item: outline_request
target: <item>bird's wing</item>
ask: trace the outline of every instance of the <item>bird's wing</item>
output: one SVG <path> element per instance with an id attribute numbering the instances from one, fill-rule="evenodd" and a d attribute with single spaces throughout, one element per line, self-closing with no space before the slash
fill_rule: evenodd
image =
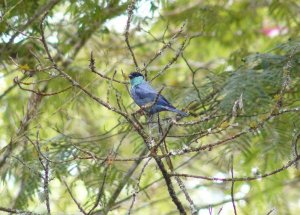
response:
<path id="1" fill-rule="evenodd" d="M 156 97 L 157 93 L 155 89 L 152 88 L 149 84 L 145 82 L 135 86 L 134 88 L 133 86 L 132 93 L 134 98 L 137 104 L 141 105 L 145 105 L 149 103 L 154 101 Z"/>
<path id="2" fill-rule="evenodd" d="M 146 103 L 154 102 L 157 97 L 158 93 L 157 92 L 149 83 L 145 82 L 144 83 L 137 85 L 134 90 L 137 97 L 139 99 L 145 103 L 142 105 L 148 104 Z M 169 106 L 173 107 L 167 100 L 166 98 L 165 98 L 161 95 L 160 94 L 157 100 L 157 104 L 165 106 Z"/>

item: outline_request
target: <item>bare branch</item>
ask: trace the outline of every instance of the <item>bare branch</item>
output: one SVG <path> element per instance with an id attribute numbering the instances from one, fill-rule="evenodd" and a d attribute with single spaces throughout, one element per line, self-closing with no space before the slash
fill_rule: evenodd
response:
<path id="1" fill-rule="evenodd" d="M 198 210 L 197 209 L 193 201 L 187 191 L 185 186 L 183 182 L 180 178 L 180 177 L 175 176 L 175 180 L 176 180 L 181 190 L 184 194 L 186 198 L 186 199 L 189 203 L 191 212 L 192 215 L 196 215 Z"/>
<path id="2" fill-rule="evenodd" d="M 65 180 L 62 180 L 62 181 L 65 185 L 69 194 L 73 200 L 74 202 L 77 206 L 80 211 L 85 215 L 89 214 L 85 212 L 85 211 L 81 206 L 77 200 L 76 200 L 71 191 Z"/>
<path id="3" fill-rule="evenodd" d="M 129 84 L 128 82 L 116 80 L 113 76 L 113 78 L 110 78 L 105 75 L 101 73 L 96 71 L 95 62 L 95 60 L 93 56 L 93 52 L 91 52 L 90 57 L 90 63 L 89 67 L 91 71 L 92 72 L 107 80 L 122 84 L 126 84 L 125 85 Z"/>
<path id="4" fill-rule="evenodd" d="M 50 93 L 46 93 L 39 91 L 41 90 L 36 91 L 31 89 L 27 89 L 21 86 L 21 84 L 22 82 L 18 80 L 18 77 L 15 77 L 14 79 L 14 83 L 18 85 L 21 90 L 22 88 L 22 90 L 31 92 L 41 96 L 51 96 L 59 94 L 65 92 L 73 87 L 73 86 L 66 87 L 66 88 L 60 91 Z"/>
<path id="5" fill-rule="evenodd" d="M 233 165 L 233 161 L 234 163 L 233 159 L 233 155 L 232 154 L 231 161 L 231 171 L 230 169 L 231 173 L 231 177 L 232 181 L 231 186 L 231 198 L 234 211 L 234 214 L 237 215 L 237 213 L 235 204 L 234 193 L 234 184 L 235 180 L 234 180 Z"/>
<path id="6" fill-rule="evenodd" d="M 266 215 L 270 215 L 272 213 L 274 213 L 272 212 L 276 210 L 274 208 L 270 210 Z"/>
<path id="7" fill-rule="evenodd" d="M 137 168 L 142 161 L 143 160 L 142 158 L 148 151 L 147 147 L 146 149 L 145 147 L 144 149 L 140 154 L 140 156 L 141 158 L 135 161 L 124 176 L 123 177 L 123 178 L 116 189 L 113 193 L 107 204 L 107 206 L 105 210 L 104 209 L 104 214 L 107 214 L 109 211 L 114 205 L 116 200 L 124 186 L 127 184 L 128 180 Z"/>
<path id="8" fill-rule="evenodd" d="M 165 65 L 163 69 L 156 74 L 149 82 L 151 82 L 155 79 L 161 75 L 168 69 L 169 69 L 172 64 L 177 61 L 178 58 L 182 53 L 185 48 L 186 43 L 187 41 L 187 37 L 186 37 L 177 51 L 175 55 L 168 64 Z"/>
<path id="9" fill-rule="evenodd" d="M 107 164 L 104 171 L 104 176 L 103 176 L 101 185 L 100 185 L 96 200 L 94 205 L 87 214 L 89 215 L 92 214 L 92 213 L 96 208 L 99 204 L 104 191 L 104 187 L 106 180 L 106 178 L 109 167 Z"/>
<path id="10" fill-rule="evenodd" d="M 167 186 L 169 194 L 172 200 L 176 206 L 180 214 L 186 214 L 186 212 L 182 204 L 176 194 L 174 189 L 173 184 L 170 177 L 165 168 L 163 163 L 160 158 L 156 157 L 154 157 L 159 168 L 165 180 L 165 182 Z"/>
<path id="11" fill-rule="evenodd" d="M 180 28 L 171 38 L 168 42 L 164 44 L 162 48 L 158 51 L 157 52 L 144 66 L 141 70 L 141 71 L 145 71 L 152 62 L 160 56 L 162 55 L 162 53 L 174 43 L 176 38 L 183 32 L 184 27 L 186 23 L 184 22 Z"/>
<path id="12" fill-rule="evenodd" d="M 15 82 L 14 84 L 7 88 L 0 96 L 0 100 L 3 98 L 13 90 L 17 85 Z M 19 82 L 20 81 L 26 80 L 24 79 L 28 76 L 24 75 L 20 78 Z"/>
<path id="13" fill-rule="evenodd" d="M 300 160 L 300 156 L 298 156 L 298 157 L 290 161 L 285 165 L 280 168 L 265 174 L 260 175 L 253 177 L 246 177 L 228 178 L 223 178 L 211 177 L 194 175 L 186 174 L 171 173 L 168 175 L 172 176 L 187 177 L 202 179 L 212 181 L 226 182 L 237 181 L 250 181 L 259 180 L 276 174 L 288 169 L 289 167 L 293 165 L 298 161 Z"/>
<path id="14" fill-rule="evenodd" d="M 45 171 L 44 182 L 44 188 L 45 198 L 46 196 L 45 200 L 48 214 L 51 214 L 50 206 L 49 193 L 49 161 L 47 160 L 45 160 L 45 166 L 44 173 Z"/>
<path id="15" fill-rule="evenodd" d="M 0 207 L 0 211 L 2 211 L 13 214 L 19 214 L 34 215 L 40 215 L 37 213 L 35 213 L 27 211 L 23 211 L 21 210 L 8 208 Z"/>
<path id="16" fill-rule="evenodd" d="M 128 17 L 127 21 L 124 36 L 125 34 L 125 41 L 127 45 L 127 47 L 131 54 L 131 56 L 135 65 L 137 71 L 139 71 L 139 67 L 135 56 L 130 44 L 129 39 L 129 32 L 130 26 L 132 19 L 133 11 L 135 8 L 135 6 L 136 0 L 131 0 L 131 4 L 128 7 Z"/>
<path id="17" fill-rule="evenodd" d="M 138 194 L 140 186 L 139 186 L 141 179 L 142 176 L 144 172 L 146 167 L 149 163 L 151 159 L 150 157 L 145 163 L 138 178 L 138 180 L 135 191 L 134 192 L 132 195 L 132 201 L 129 209 L 127 213 L 127 215 L 130 215 L 136 198 L 137 193 Z"/>

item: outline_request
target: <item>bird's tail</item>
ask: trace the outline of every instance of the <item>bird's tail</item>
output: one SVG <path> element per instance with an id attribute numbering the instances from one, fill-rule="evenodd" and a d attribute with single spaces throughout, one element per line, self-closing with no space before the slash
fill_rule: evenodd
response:
<path id="1" fill-rule="evenodd" d="M 188 116 L 188 113 L 181 111 L 175 108 L 168 107 L 164 107 L 168 110 L 174 112 L 180 115 L 185 117 Z"/>

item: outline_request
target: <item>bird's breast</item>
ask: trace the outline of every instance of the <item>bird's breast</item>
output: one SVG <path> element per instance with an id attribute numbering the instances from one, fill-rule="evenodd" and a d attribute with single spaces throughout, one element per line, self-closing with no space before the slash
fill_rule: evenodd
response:
<path id="1" fill-rule="evenodd" d="M 148 102 L 150 102 L 148 97 L 143 95 L 145 94 L 143 92 L 139 92 L 142 90 L 140 89 L 136 86 L 135 86 L 130 89 L 130 91 L 131 95 L 136 104 L 140 106 L 144 106 L 148 104 L 150 103 Z"/>

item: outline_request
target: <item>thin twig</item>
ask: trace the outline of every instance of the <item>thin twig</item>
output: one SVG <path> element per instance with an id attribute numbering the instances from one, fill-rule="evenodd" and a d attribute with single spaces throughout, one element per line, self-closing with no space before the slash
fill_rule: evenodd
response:
<path id="1" fill-rule="evenodd" d="M 49 195 L 49 160 L 47 159 L 43 159 L 43 157 L 41 156 L 48 157 L 48 147 L 46 150 L 46 155 L 42 155 L 42 154 L 39 143 L 39 130 L 36 135 L 36 145 L 32 142 L 33 145 L 36 146 L 36 150 L 38 154 L 38 156 L 40 163 L 44 170 L 44 174 L 43 181 L 44 185 L 43 186 L 45 198 L 45 202 L 48 214 L 51 214 L 50 204 Z"/>
<path id="2" fill-rule="evenodd" d="M 0 96 L 0 100 L 3 98 L 13 90 L 17 85 L 15 82 L 14 84 L 7 88 Z M 28 76 L 24 75 L 18 80 L 21 81 L 22 81 L 26 79 L 27 77 Z"/>
<path id="3" fill-rule="evenodd" d="M 71 191 L 65 180 L 62 180 L 66 187 L 69 194 L 74 202 L 77 206 L 80 211 L 85 215 L 87 215 L 89 214 L 85 212 L 85 211 L 81 206 L 77 200 L 76 200 Z"/>
<path id="4" fill-rule="evenodd" d="M 163 47 L 158 51 L 157 52 L 144 66 L 141 70 L 142 71 L 146 70 L 151 63 L 160 56 L 161 56 L 163 52 L 175 42 L 175 40 L 182 32 L 186 23 L 184 22 L 180 28 L 171 38 L 167 43 L 164 43 Z M 146 71 L 145 74 L 146 76 Z"/>
<path id="5" fill-rule="evenodd" d="M 130 25 L 132 20 L 133 10 L 135 9 L 135 5 L 136 1 L 134 0 L 132 0 L 130 5 L 128 7 L 128 17 L 127 21 L 124 36 L 125 34 L 125 40 L 127 47 L 131 54 L 131 56 L 135 65 L 136 69 L 136 71 L 139 71 L 139 67 L 135 56 L 130 44 L 129 39 L 129 33 Z"/>
<path id="6" fill-rule="evenodd" d="M 51 214 L 50 206 L 49 193 L 49 161 L 47 160 L 44 162 L 46 163 L 45 166 L 45 170 L 44 185 L 44 191 L 46 199 L 46 205 L 48 214 Z M 47 150 L 48 152 L 48 149 Z"/>
<path id="7" fill-rule="evenodd" d="M 164 165 L 160 158 L 156 157 L 154 157 L 155 160 L 165 180 L 165 182 L 167 186 L 169 194 L 172 200 L 176 206 L 178 211 L 181 213 L 179 214 L 186 214 L 185 208 L 183 206 L 181 202 L 177 196 L 174 189 L 173 184 L 169 175 L 166 170 Z"/>
<path id="8" fill-rule="evenodd" d="M 49 193 L 49 161 L 47 160 L 45 160 L 45 170 L 44 185 L 45 200 L 48 214 L 51 214 L 50 206 Z"/>
<path id="9" fill-rule="evenodd" d="M 90 215 L 95 209 L 99 204 L 102 196 L 103 196 L 105 182 L 106 180 L 107 174 L 109 167 L 107 164 L 104 171 L 104 176 L 103 176 L 101 185 L 100 185 L 96 200 L 94 205 L 87 214 Z"/>
<path id="10" fill-rule="evenodd" d="M 8 208 L 0 207 L 0 211 L 2 211 L 13 214 L 19 214 L 34 215 L 39 215 L 38 213 L 34 213 L 29 211 L 25 211 L 21 210 Z"/>
<path id="11" fill-rule="evenodd" d="M 256 176 L 254 177 L 245 177 L 229 178 L 225 178 L 211 177 L 195 175 L 174 173 L 170 173 L 169 175 L 171 176 L 188 177 L 202 179 L 211 181 L 222 182 L 230 182 L 234 180 L 235 182 L 238 181 L 249 181 L 260 180 L 263 178 L 265 178 L 276 174 L 288 169 L 291 166 L 300 160 L 300 156 L 298 156 L 298 157 L 290 161 L 285 165 L 280 168 L 265 174 Z"/>
<path id="12" fill-rule="evenodd" d="M 236 206 L 235 206 L 234 191 L 234 184 L 235 180 L 234 180 L 233 165 L 233 161 L 234 163 L 233 159 L 233 155 L 232 154 L 231 163 L 231 170 L 230 168 L 231 172 L 231 176 L 232 180 L 231 187 L 231 195 L 232 205 L 234 210 L 234 214 L 237 215 Z"/>
<path id="13" fill-rule="evenodd" d="M 197 209 L 195 205 L 195 204 L 192 199 L 188 193 L 184 184 L 180 178 L 181 177 L 176 177 L 175 175 L 175 180 L 176 180 L 181 190 L 184 194 L 186 199 L 189 203 L 191 212 L 192 215 L 196 215 L 198 210 Z"/>
<path id="14" fill-rule="evenodd" d="M 201 96 L 200 91 L 196 85 L 195 80 L 195 76 L 197 71 L 203 67 L 200 67 L 194 70 L 191 66 L 188 61 L 185 57 L 183 53 L 181 53 L 181 56 L 184 61 L 192 73 L 192 84 L 197 93 L 198 98 L 201 103 L 203 110 L 206 111 L 206 109 Z"/>
<path id="15" fill-rule="evenodd" d="M 273 209 L 272 209 L 265 215 L 269 215 L 274 211 L 275 211 L 274 207 Z"/>
<path id="16" fill-rule="evenodd" d="M 31 92 L 41 96 L 51 96 L 59 94 L 65 92 L 73 87 L 73 86 L 66 87 L 66 88 L 60 91 L 49 93 L 45 93 L 38 90 L 39 91 L 37 91 L 30 89 L 25 88 L 22 86 L 21 85 L 22 81 L 21 83 L 18 79 L 18 77 L 15 77 L 14 79 L 14 83 L 18 85 L 21 90 L 22 88 L 22 90 Z"/>
<path id="17" fill-rule="evenodd" d="M 130 215 L 136 198 L 136 194 L 137 195 L 139 191 L 141 178 L 146 168 L 146 167 L 150 161 L 151 159 L 150 157 L 145 163 L 138 178 L 138 182 L 137 183 L 136 188 L 132 195 L 132 201 L 129 209 L 127 213 L 127 215 Z"/>
<path id="18" fill-rule="evenodd" d="M 161 75 L 168 69 L 169 69 L 172 64 L 176 62 L 179 56 L 181 55 L 185 48 L 186 43 L 188 38 L 186 37 L 177 51 L 175 55 L 168 64 L 165 65 L 162 70 L 157 73 L 149 82 L 151 82 L 155 79 Z"/>
<path id="19" fill-rule="evenodd" d="M 93 57 L 93 52 L 91 52 L 90 57 L 90 63 L 89 65 L 90 71 L 98 75 L 104 79 L 118 83 L 128 85 L 126 84 L 130 84 L 128 82 L 116 80 L 114 77 L 110 78 L 105 75 L 101 73 L 96 71 L 95 62 L 94 55 Z"/>
<path id="20" fill-rule="evenodd" d="M 109 200 L 108 201 L 106 208 L 105 210 L 104 208 L 104 214 L 107 214 L 114 205 L 117 198 L 125 185 L 127 184 L 128 180 L 132 175 L 142 161 L 143 159 L 141 158 L 140 159 L 135 161 L 124 176 L 123 177 L 116 189 L 113 193 Z M 142 157 L 148 152 L 148 150 L 147 148 L 143 148 L 145 149 L 140 153 L 140 157 Z"/>

